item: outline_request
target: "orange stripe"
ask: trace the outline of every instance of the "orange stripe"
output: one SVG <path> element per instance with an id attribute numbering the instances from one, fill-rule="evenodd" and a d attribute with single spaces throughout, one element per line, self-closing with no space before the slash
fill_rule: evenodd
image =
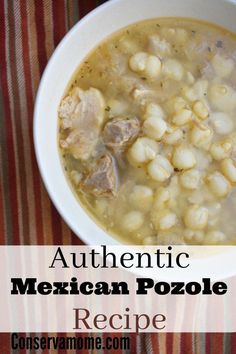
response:
<path id="1" fill-rule="evenodd" d="M 51 208 L 51 204 L 47 193 L 43 185 L 40 184 L 40 188 L 39 188 L 41 195 L 42 210 L 43 230 L 43 243 L 46 245 L 54 245 L 52 231 Z"/>
<path id="2" fill-rule="evenodd" d="M 180 333 L 174 333 L 172 340 L 173 340 L 173 353 L 177 354 L 181 354 L 180 349 L 180 340 L 181 336 Z M 195 354 L 197 354 L 196 352 Z"/>
<path id="3" fill-rule="evenodd" d="M 159 346 L 160 350 L 159 348 L 161 354 L 167 354 L 166 349 L 166 333 L 159 333 Z"/>
<path id="4" fill-rule="evenodd" d="M 68 27 L 71 28 L 78 20 L 78 13 L 77 2 L 75 1 L 67 1 L 68 15 Z"/>
<path id="5" fill-rule="evenodd" d="M 151 338 L 153 353 L 157 354 L 161 354 L 160 350 L 159 349 L 159 335 L 155 333 L 154 334 L 150 334 Z"/>
<path id="6" fill-rule="evenodd" d="M 52 1 L 44 1 L 43 4 L 44 23 L 45 31 L 45 44 L 47 56 L 49 59 L 54 49 L 53 36 L 53 25 L 52 6 Z"/>
<path id="7" fill-rule="evenodd" d="M 63 220 L 61 221 L 62 233 L 62 241 L 63 245 L 70 245 L 71 243 L 71 233 L 69 228 Z"/>
<path id="8" fill-rule="evenodd" d="M 39 72 L 38 51 L 37 53 L 37 43 L 36 28 L 34 15 L 35 13 L 35 1 L 25 1 L 27 9 L 27 17 L 28 35 L 29 39 L 28 43 L 29 47 L 30 69 L 31 74 L 32 84 L 33 97 L 35 97 L 40 77 Z"/>
<path id="9" fill-rule="evenodd" d="M 197 333 L 195 333 L 194 336 L 195 352 L 194 354 L 200 354 L 201 350 L 201 334 Z"/>

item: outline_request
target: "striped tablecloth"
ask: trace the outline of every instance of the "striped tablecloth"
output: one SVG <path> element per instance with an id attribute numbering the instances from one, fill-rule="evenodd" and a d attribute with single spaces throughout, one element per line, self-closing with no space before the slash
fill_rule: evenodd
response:
<path id="1" fill-rule="evenodd" d="M 41 180 L 35 158 L 32 133 L 34 101 L 41 75 L 54 49 L 67 31 L 82 17 L 104 1 L 86 0 L 0 0 L 0 123 L 0 245 L 24 245 L 81 244 L 81 242 L 66 225 L 60 217 L 49 199 Z M 205 354 L 236 354 L 236 334 L 175 334 L 134 335 L 130 335 L 132 347 L 129 353 L 186 354 L 198 353 Z M 0 354 L 10 354 L 10 334 L 0 334 Z M 79 353 L 88 353 L 86 350 Z"/>

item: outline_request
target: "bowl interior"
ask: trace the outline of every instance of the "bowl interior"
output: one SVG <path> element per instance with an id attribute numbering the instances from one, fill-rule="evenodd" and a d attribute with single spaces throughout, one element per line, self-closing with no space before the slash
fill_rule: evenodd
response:
<path id="1" fill-rule="evenodd" d="M 57 112 L 59 103 L 65 92 L 69 81 L 82 60 L 98 43 L 112 33 L 130 24 L 143 20 L 156 17 L 189 17 L 214 23 L 227 28 L 236 33 L 236 4 L 234 0 L 177 0 L 173 1 L 159 0 L 112 0 L 96 9 L 74 26 L 61 42 L 52 56 L 43 75 L 39 88 L 35 105 L 34 122 L 34 139 L 37 158 L 41 174 L 50 197 L 61 215 L 74 232 L 87 244 L 116 244 L 120 241 L 107 234 L 104 230 L 95 223 L 78 202 L 69 185 L 62 168 L 58 148 L 58 134 Z"/>

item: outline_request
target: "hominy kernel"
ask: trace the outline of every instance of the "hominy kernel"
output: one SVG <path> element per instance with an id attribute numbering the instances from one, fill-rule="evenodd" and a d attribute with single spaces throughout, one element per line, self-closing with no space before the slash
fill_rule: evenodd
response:
<path id="1" fill-rule="evenodd" d="M 234 124 L 230 116 L 226 113 L 220 112 L 215 112 L 217 113 L 212 113 L 210 116 L 210 120 L 213 127 L 213 128 L 217 134 L 221 135 L 225 135 L 231 133 L 234 127 Z"/>
<path id="2" fill-rule="evenodd" d="M 204 239 L 204 243 L 205 245 L 209 245 L 224 244 L 226 240 L 226 237 L 224 233 L 220 231 L 214 230 L 207 232 Z"/>
<path id="3" fill-rule="evenodd" d="M 145 52 L 139 52 L 130 57 L 129 64 L 131 70 L 135 72 L 147 75 L 150 78 L 155 78 L 160 74 L 161 70 L 161 62 L 159 58 L 157 56 L 151 55 Z"/>
<path id="4" fill-rule="evenodd" d="M 219 141 L 212 144 L 210 150 L 211 155 L 214 159 L 218 161 L 226 158 L 229 157 L 230 154 L 232 150 L 232 143 L 229 141 Z"/>
<path id="5" fill-rule="evenodd" d="M 177 147 L 174 152 L 172 160 L 174 167 L 180 170 L 185 169 L 189 169 L 195 166 L 196 164 L 196 159 L 192 150 L 185 147 Z"/>
<path id="6" fill-rule="evenodd" d="M 235 183 L 236 183 L 236 166 L 235 162 L 231 159 L 226 159 L 221 162 L 221 170 L 224 175 L 230 182 Z"/>
<path id="7" fill-rule="evenodd" d="M 170 129 L 166 134 L 163 139 L 164 143 L 168 144 L 169 145 L 175 145 L 179 143 L 182 140 L 183 136 L 183 131 L 181 129 L 177 128 L 172 128 L 174 129 Z"/>
<path id="8" fill-rule="evenodd" d="M 230 190 L 230 184 L 226 178 L 219 172 L 216 171 L 207 177 L 207 181 L 212 192 L 214 194 L 218 197 L 222 198 L 227 196 Z"/>
<path id="9" fill-rule="evenodd" d="M 110 108 L 109 113 L 109 117 L 113 117 L 118 116 L 123 114 L 127 111 L 128 107 L 128 106 L 127 102 L 123 101 L 121 101 L 114 99 L 110 99 L 108 102 L 108 107 Z"/>
<path id="10" fill-rule="evenodd" d="M 146 119 L 151 116 L 159 117 L 164 119 L 165 117 L 166 116 L 164 111 L 160 105 L 153 103 L 149 103 L 146 107 L 145 116 L 144 114 L 144 119 Z"/>
<path id="11" fill-rule="evenodd" d="M 204 231 L 200 230 L 195 230 L 185 229 L 183 233 L 183 235 L 186 241 L 190 242 L 194 242 L 201 243 L 203 240 L 205 235 Z"/>
<path id="12" fill-rule="evenodd" d="M 188 123 L 192 120 L 192 111 L 188 109 L 181 109 L 180 111 L 175 114 L 172 120 L 175 125 L 179 126 L 184 125 Z"/>
<path id="13" fill-rule="evenodd" d="M 162 230 L 162 231 L 171 229 L 172 227 L 176 225 L 177 221 L 177 217 L 175 213 L 174 213 L 169 210 L 163 210 L 154 215 L 154 220 L 155 228 L 158 230 Z"/>
<path id="14" fill-rule="evenodd" d="M 184 216 L 184 220 L 186 227 L 190 228 L 188 229 L 199 230 L 203 229 L 207 226 L 208 218 L 208 212 L 207 208 L 203 207 L 199 207 L 198 205 L 193 205 L 195 206 L 190 206 L 187 210 Z"/>
<path id="15" fill-rule="evenodd" d="M 78 186 L 82 178 L 82 174 L 75 170 L 73 170 L 72 172 L 71 170 L 70 176 L 71 174 L 71 178 L 73 182 L 75 185 L 76 186 Z"/>
<path id="16" fill-rule="evenodd" d="M 187 102 L 183 97 L 179 96 L 177 96 L 168 101 L 168 109 L 172 115 L 173 114 L 177 112 L 178 112 L 183 109 L 189 109 L 188 103 Z"/>
<path id="17" fill-rule="evenodd" d="M 194 169 L 183 172 L 180 176 L 180 182 L 183 187 L 190 190 L 197 189 L 199 185 L 201 177 L 201 175 L 199 171 L 195 169 Z"/>
<path id="18" fill-rule="evenodd" d="M 231 58 L 225 58 L 221 56 L 218 54 L 217 54 L 213 57 L 212 61 L 212 65 L 216 73 L 219 77 L 224 78 L 230 76 L 234 68 L 235 67 L 234 62 Z"/>
<path id="19" fill-rule="evenodd" d="M 153 205 L 154 209 L 160 209 L 167 205 L 170 200 L 170 192 L 167 188 L 161 187 L 159 188 L 158 188 L 156 192 L 154 197 L 154 201 Z"/>
<path id="20" fill-rule="evenodd" d="M 194 114 L 195 113 L 200 119 L 204 120 L 208 118 L 209 116 L 209 111 L 206 105 L 201 101 L 196 101 L 193 107 Z"/>
<path id="21" fill-rule="evenodd" d="M 138 211 L 131 211 L 123 217 L 123 227 L 126 231 L 131 232 L 133 232 L 137 230 L 142 226 L 144 222 L 144 218 L 142 213 Z"/>
<path id="22" fill-rule="evenodd" d="M 144 52 L 140 52 L 135 54 L 130 58 L 129 63 L 130 69 L 135 72 L 141 72 L 145 70 L 148 56 L 148 54 Z"/>
<path id="23" fill-rule="evenodd" d="M 174 59 L 167 59 L 164 63 L 163 67 L 163 71 L 164 75 L 177 81 L 178 81 L 182 80 L 184 73 L 184 69 L 181 63 L 178 61 Z"/>
<path id="24" fill-rule="evenodd" d="M 230 86 L 216 83 L 211 86 L 209 91 L 209 95 L 210 101 L 214 108 L 222 112 L 229 112 L 233 111 L 236 107 L 236 91 L 231 87 Z"/>
<path id="25" fill-rule="evenodd" d="M 152 189 L 144 185 L 138 185 L 134 186 L 129 196 L 129 201 L 133 207 L 139 210 L 146 211 L 150 210 L 153 200 L 153 193 Z"/>
<path id="26" fill-rule="evenodd" d="M 191 141 L 194 146 L 198 148 L 201 148 L 205 150 L 208 150 L 210 147 L 213 135 L 213 134 L 212 130 L 207 127 L 204 126 L 203 128 L 196 125 L 195 125 L 191 131 Z"/>
<path id="27" fill-rule="evenodd" d="M 191 72 L 187 72 L 186 79 L 187 77 L 187 82 L 190 84 L 194 84 L 195 80 L 195 79 L 192 73 Z"/>
<path id="28" fill-rule="evenodd" d="M 161 118 L 155 116 L 151 116 L 145 120 L 143 126 L 143 130 L 146 135 L 151 138 L 156 140 L 160 140 L 162 138 L 165 133 L 167 129 L 167 125 L 165 121 Z"/>
<path id="29" fill-rule="evenodd" d="M 148 168 L 148 172 L 151 178 L 159 182 L 163 182 L 169 178 L 173 172 L 173 168 L 171 164 L 168 159 L 167 159 L 161 155 L 157 155 L 153 161 L 149 163 Z"/>
<path id="30" fill-rule="evenodd" d="M 161 63 L 160 59 L 156 56 L 152 55 L 149 55 L 147 59 L 145 71 L 145 74 L 150 78 L 154 78 L 158 77 L 161 71 Z"/>
<path id="31" fill-rule="evenodd" d="M 158 144 L 157 142 L 153 140 L 146 137 L 139 137 L 134 143 L 131 147 L 128 152 L 128 158 L 131 163 L 135 165 L 143 164 L 148 162 L 154 159 L 159 149 Z"/>
<path id="32" fill-rule="evenodd" d="M 197 80 L 192 87 L 185 87 L 185 90 L 184 88 L 183 92 L 187 100 L 188 100 L 191 102 L 195 102 L 193 101 L 204 99 L 208 92 L 208 84 L 209 84 L 207 80 Z"/>

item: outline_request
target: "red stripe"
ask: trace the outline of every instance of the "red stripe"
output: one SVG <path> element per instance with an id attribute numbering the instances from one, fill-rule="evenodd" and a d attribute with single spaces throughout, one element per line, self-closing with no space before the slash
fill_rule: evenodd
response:
<path id="1" fill-rule="evenodd" d="M 0 6 L 0 21 L 1 25 L 0 38 L 0 72 L 2 84 L 4 106 L 5 110 L 5 123 L 7 144 L 8 160 L 12 164 L 9 166 L 7 166 L 8 170 L 9 181 L 9 188 L 8 188 L 10 196 L 11 212 L 11 219 L 13 223 L 12 227 L 14 239 L 14 244 L 18 245 L 20 243 L 19 232 L 18 207 L 17 193 L 16 172 L 16 163 L 14 151 L 13 136 L 13 130 L 11 118 L 10 104 L 9 100 L 8 91 L 8 85 L 6 55 L 5 41 L 6 35 L 6 29 L 4 9 L 4 5 Z"/>
<path id="2" fill-rule="evenodd" d="M 190 333 L 182 333 L 181 338 L 181 354 L 191 354 L 193 353 L 192 346 L 193 346 L 192 337 L 193 335 Z"/>
<path id="3" fill-rule="evenodd" d="M 53 244 L 56 245 L 61 245 L 63 242 L 62 235 L 61 220 L 60 216 L 55 208 L 51 201 L 51 212 L 52 226 L 53 240 Z"/>
<path id="4" fill-rule="evenodd" d="M 232 333 L 231 336 L 231 349 L 230 354 L 235 354 L 236 352 L 236 333 Z"/>
<path id="5" fill-rule="evenodd" d="M 111 335 L 108 333 L 103 333 L 103 340 L 104 342 L 102 343 L 106 343 L 107 338 Z M 109 354 L 109 350 L 108 349 L 104 349 L 103 352 L 103 354 Z"/>
<path id="6" fill-rule="evenodd" d="M 10 353 L 10 333 L 0 333 L 0 343 L 1 353 L 7 354 Z"/>
<path id="7" fill-rule="evenodd" d="M 30 335 L 26 333 L 21 333 L 23 332 L 19 333 L 18 332 L 18 336 L 26 339 L 26 336 Z M 27 354 L 27 349 L 20 349 L 20 354 Z"/>
<path id="8" fill-rule="evenodd" d="M 72 231 L 71 232 L 71 244 L 74 245 L 84 245 L 83 241 Z"/>
<path id="9" fill-rule="evenodd" d="M 79 16 L 80 19 L 95 8 L 96 6 L 96 1 L 94 0 L 78 0 Z"/>
<path id="10" fill-rule="evenodd" d="M 211 353 L 223 354 L 224 352 L 223 344 L 224 334 L 220 333 L 212 333 L 211 336 Z"/>
<path id="11" fill-rule="evenodd" d="M 166 344 L 167 354 L 172 354 L 173 352 L 173 333 L 167 333 L 166 336 Z"/>
<path id="12" fill-rule="evenodd" d="M 137 347 L 136 336 L 138 336 L 134 333 L 130 333 L 130 354 L 136 354 L 137 352 Z"/>
<path id="13" fill-rule="evenodd" d="M 41 336 L 46 338 L 47 339 L 49 337 L 49 333 L 41 333 Z M 43 352 L 43 354 L 50 354 L 49 351 L 49 349 L 44 349 Z"/>
<path id="14" fill-rule="evenodd" d="M 210 333 L 206 333 L 205 338 L 205 354 L 210 354 L 211 352 L 211 335 Z"/>
<path id="15" fill-rule="evenodd" d="M 53 34 L 54 42 L 55 48 L 65 34 L 66 30 L 65 7 L 65 3 L 64 0 L 58 0 L 56 1 L 52 1 L 53 15 Z"/>
<path id="16" fill-rule="evenodd" d="M 3 193 L 1 183 L 0 184 L 0 245 L 4 245 L 5 243 L 5 227 L 4 222 L 3 205 Z"/>
<path id="17" fill-rule="evenodd" d="M 58 337 L 62 337 L 66 338 L 67 336 L 67 334 L 62 332 L 60 333 L 54 334 Z M 65 354 L 65 350 L 63 349 L 58 349 L 57 352 L 59 354 Z"/>
<path id="18" fill-rule="evenodd" d="M 80 337 L 82 338 L 82 343 L 84 340 L 84 338 L 88 337 L 88 333 L 76 333 L 76 336 L 77 338 Z M 76 350 L 76 354 L 89 354 L 89 351 L 85 349 L 81 350 L 77 349 L 79 350 Z"/>
<path id="19" fill-rule="evenodd" d="M 38 169 L 34 153 L 33 144 L 33 95 L 32 80 L 30 68 L 30 61 L 29 54 L 30 50 L 29 48 L 28 25 L 28 20 L 27 15 L 26 2 L 22 1 L 20 4 L 20 8 L 22 23 L 21 21 L 22 31 L 22 43 L 24 55 L 23 65 L 25 81 L 26 95 L 27 106 L 28 114 L 28 125 L 30 136 L 30 142 L 31 150 L 30 148 L 32 165 L 33 183 L 33 193 L 32 200 L 34 201 L 35 207 L 36 233 L 37 235 L 37 244 L 42 245 L 44 244 L 43 237 L 43 229 L 42 212 L 40 192 L 40 182 Z"/>

